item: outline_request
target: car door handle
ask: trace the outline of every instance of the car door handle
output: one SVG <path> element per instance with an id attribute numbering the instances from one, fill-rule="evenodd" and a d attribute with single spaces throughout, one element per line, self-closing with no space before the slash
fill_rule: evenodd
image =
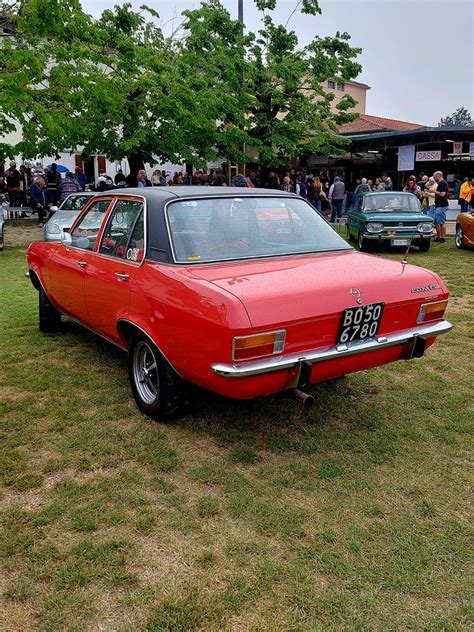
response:
<path id="1" fill-rule="evenodd" d="M 87 264 L 87 262 L 85 261 L 79 261 L 78 264 L 82 269 L 86 268 Z"/>
<path id="2" fill-rule="evenodd" d="M 122 281 L 128 281 L 129 279 L 129 275 L 125 273 L 114 272 L 115 276 L 119 278 Z"/>

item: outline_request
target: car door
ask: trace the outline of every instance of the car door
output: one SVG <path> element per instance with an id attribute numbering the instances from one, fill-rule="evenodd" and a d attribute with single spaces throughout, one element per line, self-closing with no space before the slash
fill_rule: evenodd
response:
<path id="1" fill-rule="evenodd" d="M 91 258 L 103 223 L 112 199 L 101 199 L 92 203 L 85 212 L 71 234 L 72 242 L 68 245 L 60 245 L 54 252 L 51 258 L 49 268 L 49 278 L 50 298 L 59 306 L 62 311 L 85 324 L 88 324 L 89 320 L 85 297 L 85 273 L 91 262 Z"/>
<path id="2" fill-rule="evenodd" d="M 144 255 L 144 203 L 142 199 L 117 199 L 110 213 L 100 241 L 93 256 L 85 277 L 85 293 L 90 322 L 93 329 L 113 341 L 120 342 L 116 326 L 117 320 L 128 313 L 130 298 L 130 286 Z"/>

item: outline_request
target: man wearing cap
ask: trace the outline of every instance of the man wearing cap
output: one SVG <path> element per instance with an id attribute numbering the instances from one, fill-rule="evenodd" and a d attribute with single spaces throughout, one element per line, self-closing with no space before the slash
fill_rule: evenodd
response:
<path id="1" fill-rule="evenodd" d="M 22 190 L 21 185 L 22 177 L 20 173 L 16 168 L 16 163 L 13 159 L 10 163 L 10 168 L 5 172 L 6 188 L 9 195 L 10 207 L 20 207 L 22 199 Z"/>

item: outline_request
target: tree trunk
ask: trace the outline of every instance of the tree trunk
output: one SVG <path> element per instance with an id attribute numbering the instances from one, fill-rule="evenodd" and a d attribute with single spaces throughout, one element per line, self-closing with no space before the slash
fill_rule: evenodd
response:
<path id="1" fill-rule="evenodd" d="M 138 171 L 144 169 L 144 164 L 143 153 L 139 150 L 133 153 L 132 153 L 127 156 L 130 172 L 130 182 L 134 187 L 136 184 Z"/>

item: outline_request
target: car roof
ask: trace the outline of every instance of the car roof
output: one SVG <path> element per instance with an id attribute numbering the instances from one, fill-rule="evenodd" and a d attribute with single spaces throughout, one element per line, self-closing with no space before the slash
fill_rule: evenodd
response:
<path id="1" fill-rule="evenodd" d="M 272 189 L 237 187 L 222 187 L 200 186 L 183 186 L 182 185 L 167 187 L 145 187 L 123 188 L 113 189 L 99 193 L 99 195 L 107 196 L 114 195 L 138 195 L 143 197 L 148 200 L 169 200 L 177 198 L 200 197 L 221 197 L 236 196 L 240 197 L 253 196 L 270 196 L 299 197 L 292 193 Z"/>
<path id="2" fill-rule="evenodd" d="M 405 195 L 405 196 L 410 195 L 414 195 L 410 192 L 396 191 L 378 191 L 374 192 L 369 192 L 365 193 L 365 196 L 378 196 L 390 194 Z"/>

